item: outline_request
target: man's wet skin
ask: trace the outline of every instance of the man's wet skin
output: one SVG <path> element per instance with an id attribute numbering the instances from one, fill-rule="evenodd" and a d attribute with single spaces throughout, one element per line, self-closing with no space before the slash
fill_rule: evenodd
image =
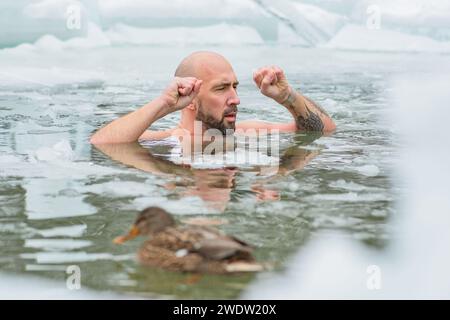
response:
<path id="1" fill-rule="evenodd" d="M 283 70 L 276 66 L 269 66 L 258 69 L 253 75 L 253 79 L 258 90 L 267 97 L 273 100 L 275 108 L 289 112 L 292 116 L 292 121 L 284 123 L 273 123 L 264 121 L 252 120 L 237 122 L 240 101 L 237 90 L 239 83 L 231 65 L 224 57 L 216 53 L 203 51 L 194 53 L 183 59 L 176 70 L 174 79 L 159 96 L 139 109 L 113 121 L 97 131 L 90 139 L 92 144 L 134 142 L 140 140 L 154 140 L 163 139 L 173 135 L 180 135 L 180 130 L 193 136 L 196 121 L 201 121 L 202 136 L 207 129 L 216 129 L 224 134 L 230 129 L 232 133 L 235 129 L 276 130 L 283 132 L 309 131 L 329 133 L 335 130 L 335 123 L 323 109 L 311 100 L 292 88 L 287 79 Z M 162 131 L 152 130 L 153 123 L 171 113 L 181 111 L 180 121 L 176 127 Z"/>

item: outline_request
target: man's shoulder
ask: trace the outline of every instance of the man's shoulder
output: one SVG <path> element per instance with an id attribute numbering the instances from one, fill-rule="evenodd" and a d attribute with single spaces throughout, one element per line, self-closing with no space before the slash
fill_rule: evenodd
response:
<path id="1" fill-rule="evenodd" d="M 139 140 L 160 140 L 165 139 L 171 136 L 174 130 L 173 127 L 172 129 L 162 130 L 146 130 L 139 138 Z"/>

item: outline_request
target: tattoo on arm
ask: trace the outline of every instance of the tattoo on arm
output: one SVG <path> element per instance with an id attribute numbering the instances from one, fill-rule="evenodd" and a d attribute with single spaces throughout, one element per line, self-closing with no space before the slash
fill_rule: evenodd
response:
<path id="1" fill-rule="evenodd" d="M 328 113 L 319 105 L 307 97 L 305 96 L 303 96 L 304 98 L 307 102 L 312 104 L 319 112 L 328 117 L 329 117 Z"/>
<path id="2" fill-rule="evenodd" d="M 324 115 L 328 116 L 326 112 L 320 107 L 316 104 L 310 100 L 308 98 L 304 97 L 306 102 L 305 104 L 307 112 L 307 116 L 306 118 L 300 115 L 298 116 L 296 120 L 297 128 L 301 130 L 312 131 L 323 131 L 324 125 L 318 113 L 324 114 Z M 308 103 L 312 103 L 317 110 L 317 113 L 311 111 L 308 107 Z"/>
<path id="3" fill-rule="evenodd" d="M 309 114 L 307 118 L 305 118 L 301 115 L 297 117 L 296 121 L 297 127 L 298 129 L 302 129 L 308 131 L 323 131 L 324 125 L 322 121 L 318 115 L 312 112 L 307 108 Z"/>

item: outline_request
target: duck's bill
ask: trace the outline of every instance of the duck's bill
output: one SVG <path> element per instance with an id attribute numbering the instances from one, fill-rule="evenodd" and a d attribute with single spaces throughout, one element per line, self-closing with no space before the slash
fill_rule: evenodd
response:
<path id="1" fill-rule="evenodd" d="M 139 229 L 135 226 L 133 226 L 128 233 L 128 234 L 121 236 L 116 237 L 113 241 L 113 243 L 118 244 L 122 244 L 125 242 L 135 238 L 135 237 L 139 235 Z"/>

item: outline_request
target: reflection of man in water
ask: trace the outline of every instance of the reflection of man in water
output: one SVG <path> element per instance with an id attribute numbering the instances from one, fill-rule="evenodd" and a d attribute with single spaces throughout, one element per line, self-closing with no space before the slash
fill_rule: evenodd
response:
<path id="1" fill-rule="evenodd" d="M 177 128 L 193 134 L 195 120 L 201 121 L 203 131 L 213 128 L 220 130 L 223 134 L 228 129 L 263 129 L 270 130 L 275 129 L 281 132 L 308 131 L 329 132 L 335 130 L 335 125 L 332 119 L 314 102 L 292 89 L 281 69 L 275 66 L 260 68 L 254 73 L 253 78 L 257 86 L 263 94 L 286 108 L 293 115 L 293 121 L 288 123 L 273 123 L 253 120 L 235 123 L 240 102 L 237 92 L 238 81 L 232 67 L 226 59 L 217 53 L 209 52 L 195 52 L 184 59 L 177 68 L 174 79 L 161 95 L 139 109 L 115 120 L 99 130 L 91 137 L 91 143 L 96 144 L 131 142 L 148 139 L 152 140 L 163 139 L 176 134 Z M 146 130 L 156 121 L 173 112 L 181 110 L 181 118 L 177 127 L 162 131 Z"/>
<path id="2" fill-rule="evenodd" d="M 177 194 L 183 197 L 200 197 L 208 207 L 220 212 L 224 211 L 228 203 L 231 199 L 231 195 L 236 186 L 236 177 L 239 172 L 238 168 L 229 167 L 214 169 L 194 169 L 183 166 L 177 165 L 170 161 L 152 154 L 151 150 L 145 148 L 137 142 L 130 143 L 106 143 L 96 145 L 97 149 L 112 159 L 121 163 L 164 178 L 164 188 L 171 190 L 177 189 Z M 284 151 L 280 159 L 280 164 L 276 171 L 276 175 L 262 175 L 260 168 L 256 167 L 251 171 L 253 176 L 248 187 L 258 201 L 272 201 L 280 199 L 279 188 L 271 184 L 284 176 L 301 169 L 318 154 L 318 150 L 309 150 L 298 147 L 298 142 Z M 310 135 L 309 139 L 315 139 L 314 135 Z M 306 143 L 302 140 L 301 144 Z"/>

